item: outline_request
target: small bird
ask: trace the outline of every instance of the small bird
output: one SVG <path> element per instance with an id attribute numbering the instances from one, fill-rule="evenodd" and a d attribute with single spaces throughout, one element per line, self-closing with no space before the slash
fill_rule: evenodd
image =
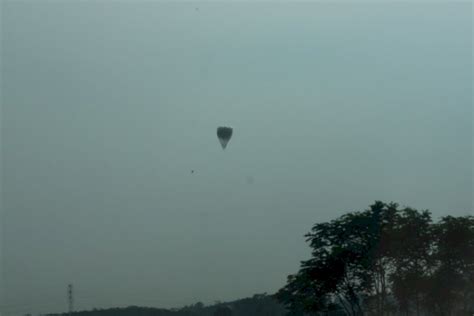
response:
<path id="1" fill-rule="evenodd" d="M 194 172 L 194 170 L 191 170 L 191 174 L 195 173 Z"/>

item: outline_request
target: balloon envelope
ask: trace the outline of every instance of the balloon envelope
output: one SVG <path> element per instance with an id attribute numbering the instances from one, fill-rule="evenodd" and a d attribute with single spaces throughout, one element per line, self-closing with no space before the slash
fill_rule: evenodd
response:
<path id="1" fill-rule="evenodd" d="M 217 136 L 221 145 L 224 150 L 232 136 L 233 130 L 232 128 L 228 127 L 218 127 L 217 130 Z"/>

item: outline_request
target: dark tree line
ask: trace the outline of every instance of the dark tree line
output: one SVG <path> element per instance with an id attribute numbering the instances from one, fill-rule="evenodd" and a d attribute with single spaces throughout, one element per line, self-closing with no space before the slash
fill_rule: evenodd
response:
<path id="1" fill-rule="evenodd" d="M 201 302 L 180 308 L 172 309 L 166 309 L 132 306 L 124 308 L 96 309 L 89 311 L 77 311 L 72 313 L 73 316 L 284 316 L 286 312 L 285 308 L 275 300 L 273 296 L 265 294 L 257 294 L 252 297 L 242 299 L 230 302 L 218 302 L 212 305 L 206 306 Z M 49 314 L 44 316 L 69 316 L 67 312 L 62 314 Z"/>
<path id="2" fill-rule="evenodd" d="M 74 316 L 220 316 L 307 316 L 311 315 L 340 316 L 470 316 L 474 315 L 474 216 L 457 217 L 447 216 L 435 222 L 427 209 L 420 211 L 409 207 L 401 208 L 396 204 L 377 201 L 365 211 L 351 212 L 329 222 L 315 224 L 306 236 L 312 251 L 311 259 L 302 262 L 298 272 L 288 277 L 287 284 L 274 295 L 259 294 L 252 297 L 225 303 L 218 303 L 209 306 L 199 303 L 173 310 L 139 307 L 119 308 L 74 312 Z"/>
<path id="3" fill-rule="evenodd" d="M 312 258 L 302 262 L 300 270 L 295 274 L 288 277 L 287 284 L 274 296 L 290 310 L 289 315 L 349 315 L 353 316 L 370 315 L 378 316 L 395 315 L 433 315 L 445 316 L 474 314 L 474 216 L 457 217 L 447 216 L 434 223 L 429 211 L 419 211 L 408 207 L 401 208 L 396 204 L 377 201 L 368 210 L 349 213 L 329 222 L 316 224 L 306 236 L 312 250 Z"/>

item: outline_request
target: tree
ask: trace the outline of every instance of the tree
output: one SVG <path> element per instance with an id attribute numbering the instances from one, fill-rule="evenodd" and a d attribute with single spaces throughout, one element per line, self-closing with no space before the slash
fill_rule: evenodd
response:
<path id="1" fill-rule="evenodd" d="M 225 306 L 220 306 L 214 311 L 213 316 L 232 316 L 232 311 L 229 307 Z"/>
<path id="2" fill-rule="evenodd" d="M 474 305 L 474 220 L 473 216 L 461 217 L 445 216 L 439 223 L 433 224 L 429 210 L 419 211 L 408 207 L 399 209 L 397 204 L 377 201 L 366 211 L 349 213 L 329 222 L 317 223 L 306 236 L 312 250 L 311 259 L 301 262 L 300 270 L 295 274 L 289 276 L 286 285 L 276 293 L 276 298 L 294 314 L 309 313 L 323 316 L 334 304 L 350 316 L 369 315 L 382 316 L 392 314 L 397 310 L 405 315 L 456 315 L 472 315 Z"/>
<path id="3" fill-rule="evenodd" d="M 389 250 L 387 235 L 396 212 L 396 204 L 385 204 L 377 200 L 367 211 L 349 213 L 327 223 L 321 223 L 314 225 L 311 232 L 306 235 L 312 249 L 312 259 L 302 262 L 300 271 L 295 275 L 289 277 L 287 286 L 277 293 L 277 298 L 290 308 L 298 308 L 310 312 L 321 312 L 327 309 L 329 303 L 336 302 L 343 308 L 348 315 L 365 315 L 362 306 L 363 301 L 375 297 L 377 315 L 383 315 L 387 298 L 387 289 L 386 280 L 388 273 L 386 266 Z"/>
<path id="4" fill-rule="evenodd" d="M 399 310 L 407 316 L 413 308 L 416 315 L 420 315 L 423 301 L 426 299 L 427 283 L 433 268 L 432 251 L 434 244 L 434 238 L 431 223 L 431 215 L 429 211 L 424 211 L 420 212 L 411 208 L 406 208 L 397 212 L 391 233 L 391 251 L 390 255 L 395 268 L 390 275 L 392 286 L 392 292 L 398 303 Z"/>
<path id="5" fill-rule="evenodd" d="M 434 226 L 434 230 L 436 242 L 436 246 L 433 257 L 436 262 L 436 268 L 429 281 L 429 290 L 427 300 L 427 306 L 435 313 L 439 315 L 449 315 L 455 310 L 466 314 L 474 312 L 470 308 L 469 303 L 474 302 L 474 216 L 457 217 L 448 216 L 443 218 L 440 222 Z"/>

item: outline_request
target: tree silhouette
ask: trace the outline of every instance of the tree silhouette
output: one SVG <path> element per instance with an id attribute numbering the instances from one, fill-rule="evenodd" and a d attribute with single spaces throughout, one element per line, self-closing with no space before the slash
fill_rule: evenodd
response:
<path id="1" fill-rule="evenodd" d="M 446 216 L 434 227 L 434 234 L 437 246 L 433 255 L 437 268 L 433 274 L 429 281 L 427 304 L 431 309 L 432 312 L 440 315 L 448 315 L 455 310 L 460 313 L 468 313 L 470 306 L 474 301 L 474 217 L 470 216 L 456 218 L 451 216 Z"/>
<path id="2" fill-rule="evenodd" d="M 232 311 L 229 307 L 225 306 L 221 306 L 217 308 L 213 314 L 213 316 L 231 316 L 233 315 Z"/>
<path id="3" fill-rule="evenodd" d="M 427 211 L 419 212 L 411 208 L 407 208 L 397 213 L 393 225 L 390 238 L 392 240 L 391 247 L 391 256 L 394 269 L 391 274 L 392 288 L 392 292 L 399 305 L 398 309 L 407 316 L 413 309 L 416 315 L 420 315 L 421 311 L 422 303 L 425 299 L 426 288 L 430 272 L 433 267 L 433 261 L 431 256 L 434 239 L 431 226 L 431 214 Z"/>
<path id="4" fill-rule="evenodd" d="M 366 315 L 382 316 L 391 315 L 397 310 L 404 315 L 450 315 L 454 312 L 460 315 L 467 315 L 472 312 L 474 300 L 474 222 L 472 217 L 446 217 L 434 225 L 429 211 L 418 211 L 408 207 L 399 209 L 397 204 L 377 201 L 363 212 L 351 212 L 329 222 L 315 224 L 310 232 L 306 236 L 312 250 L 312 257 L 308 260 L 302 261 L 300 269 L 297 273 L 288 277 L 287 284 L 275 294 L 276 298 L 286 306 L 295 315 L 303 313 L 327 313 L 329 308 L 343 310 L 345 314 L 353 316 Z"/>

